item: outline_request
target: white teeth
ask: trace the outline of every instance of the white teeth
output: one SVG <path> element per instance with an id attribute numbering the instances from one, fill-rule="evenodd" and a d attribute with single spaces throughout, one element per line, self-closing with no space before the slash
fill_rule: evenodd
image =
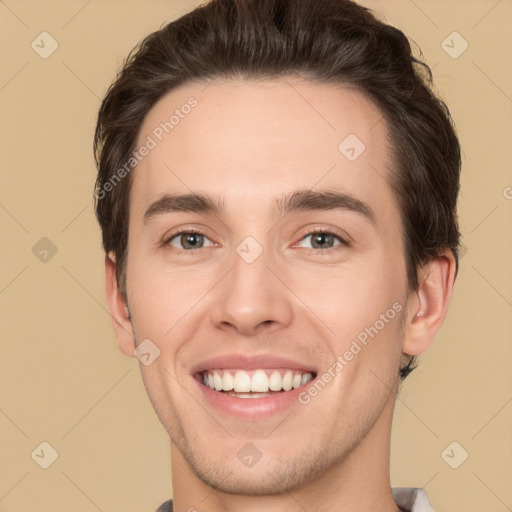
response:
<path id="1" fill-rule="evenodd" d="M 288 391 L 296 389 L 310 381 L 314 376 L 310 373 L 304 373 L 300 371 L 290 370 L 284 371 L 259 369 L 252 372 L 252 376 L 247 372 L 243 370 L 214 370 L 204 371 L 202 379 L 204 385 L 217 391 L 224 391 L 239 398 L 254 397 L 271 396 L 270 391 L 276 392 L 281 390 Z"/>
<path id="2" fill-rule="evenodd" d="M 272 391 L 280 391 L 282 388 L 282 378 L 279 372 L 278 371 L 274 371 L 271 375 L 269 379 L 269 389 Z"/>
<path id="3" fill-rule="evenodd" d="M 254 398 L 259 398 L 271 396 L 269 393 L 235 393 L 231 391 L 227 393 L 228 395 L 233 396 L 237 398 L 249 399 Z"/>
<path id="4" fill-rule="evenodd" d="M 304 385 L 311 380 L 312 380 L 312 375 L 309 373 L 307 373 L 303 375 L 302 374 L 301 385 Z"/>
<path id="5" fill-rule="evenodd" d="M 292 390 L 293 376 L 291 371 L 287 371 L 283 379 L 283 389 L 286 391 Z"/>
<path id="6" fill-rule="evenodd" d="M 268 379 L 266 373 L 262 370 L 258 370 L 254 372 L 251 381 L 251 392 L 267 392 L 269 388 Z"/>
<path id="7" fill-rule="evenodd" d="M 244 371 L 239 370 L 235 373 L 234 380 L 234 391 L 239 392 L 247 392 L 251 391 L 251 377 Z"/>
<path id="8" fill-rule="evenodd" d="M 216 391 L 219 391 L 223 389 L 223 381 L 219 374 L 216 371 L 213 375 L 213 381 L 214 387 Z"/>
<path id="9" fill-rule="evenodd" d="M 222 379 L 222 389 L 225 391 L 230 391 L 234 389 L 234 379 L 232 375 L 228 372 L 224 372 Z"/>

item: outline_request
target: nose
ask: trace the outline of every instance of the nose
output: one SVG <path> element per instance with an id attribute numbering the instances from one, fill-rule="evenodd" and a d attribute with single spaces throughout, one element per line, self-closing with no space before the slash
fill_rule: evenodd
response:
<path id="1" fill-rule="evenodd" d="M 211 318 L 216 328 L 247 336 L 251 336 L 265 332 L 269 333 L 287 326 L 291 323 L 293 315 L 293 295 L 283 282 L 282 272 L 267 252 L 265 249 L 253 262 L 245 259 L 237 253 L 233 254 L 231 270 L 216 287 L 216 294 L 213 307 L 211 311 Z"/>

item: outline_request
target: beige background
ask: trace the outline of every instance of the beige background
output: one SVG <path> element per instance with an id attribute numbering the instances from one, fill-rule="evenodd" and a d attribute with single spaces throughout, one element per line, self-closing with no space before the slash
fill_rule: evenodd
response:
<path id="1" fill-rule="evenodd" d="M 99 102 L 126 53 L 145 35 L 190 9 L 197 1 L 130 1 L 112 0 L 48 1 L 0 0 L 1 67 L 0 72 L 1 157 L 0 220 L 1 231 L 0 300 L 1 322 L 0 398 L 0 508 L 2 512 L 114 511 L 134 512 L 151 511 L 172 493 L 168 440 L 147 399 L 136 360 L 127 358 L 118 351 L 105 304 L 100 236 L 91 205 L 95 173 L 90 145 Z M 512 155 L 512 31 L 512 1 L 496 0 L 364 0 L 419 44 L 456 121 L 464 150 L 460 219 L 466 246 L 450 312 L 433 348 L 403 386 L 397 405 L 392 444 L 392 485 L 425 486 L 437 511 L 496 512 L 512 510 L 512 265 Z M 30 46 L 43 30 L 49 32 L 60 46 L 49 58 L 43 60 Z M 455 30 L 470 44 L 467 50 L 455 60 L 440 45 Z M 37 465 L 50 453 L 30 455 L 45 440 L 58 452 L 58 459 L 46 470 Z M 444 457 L 454 466 L 466 450 L 470 457 L 455 470 L 441 456 L 453 440 L 459 444 Z M 58 252 L 41 262 L 48 241 L 32 249 L 43 236 L 51 240 Z M 448 44 L 459 50 L 463 41 L 451 38 Z"/>

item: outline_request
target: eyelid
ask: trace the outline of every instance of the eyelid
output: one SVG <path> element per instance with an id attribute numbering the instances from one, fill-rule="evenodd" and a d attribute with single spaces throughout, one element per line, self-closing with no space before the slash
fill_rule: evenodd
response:
<path id="1" fill-rule="evenodd" d="M 339 240 L 341 246 L 348 247 L 351 245 L 350 241 L 351 237 L 341 230 L 331 227 L 314 227 L 316 228 L 311 228 L 303 233 L 300 238 L 299 241 L 292 245 L 292 247 L 296 247 L 298 243 L 302 242 L 306 238 L 318 233 L 331 235 Z M 209 247 L 219 246 L 217 243 L 213 242 L 207 234 L 199 229 L 190 227 L 183 227 L 169 235 L 164 236 L 162 244 L 164 246 L 168 246 L 173 239 L 183 234 L 195 234 L 203 236 L 211 242 L 211 245 L 206 247 L 201 247 L 197 249 L 186 249 L 172 248 L 176 250 L 186 252 L 191 252 Z M 326 249 L 320 249 L 310 248 L 311 250 L 325 252 L 329 250 L 335 250 L 337 246 Z"/>
<path id="2" fill-rule="evenodd" d="M 202 247 L 195 249 L 182 249 L 173 247 L 173 251 L 174 250 L 185 252 L 193 252 L 202 249 L 218 245 L 214 242 L 210 238 L 207 234 L 199 229 L 190 227 L 185 227 L 178 230 L 179 231 L 174 231 L 169 235 L 166 234 L 163 238 L 162 243 L 163 247 L 169 246 L 171 241 L 177 237 L 183 234 L 193 234 L 200 235 L 208 239 L 211 243 L 211 245 L 206 247 Z"/>
<path id="3" fill-rule="evenodd" d="M 351 245 L 351 237 L 346 233 L 336 228 L 332 227 L 318 227 L 310 229 L 303 234 L 300 239 L 294 246 L 294 247 L 299 243 L 309 236 L 319 233 L 324 234 L 332 235 L 340 241 L 340 245 L 347 247 Z M 311 249 L 317 251 L 319 250 L 324 252 L 329 249 L 315 249 Z M 335 247 L 332 247 L 331 250 L 335 250 Z"/>

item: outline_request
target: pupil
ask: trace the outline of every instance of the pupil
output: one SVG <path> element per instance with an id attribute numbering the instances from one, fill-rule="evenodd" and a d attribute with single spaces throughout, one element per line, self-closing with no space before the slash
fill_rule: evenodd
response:
<path id="1" fill-rule="evenodd" d="M 182 235 L 182 243 L 185 248 L 189 247 L 196 248 L 201 246 L 201 245 L 198 240 L 198 238 L 203 235 L 201 235 L 192 233 L 190 233 Z"/>
<path id="2" fill-rule="evenodd" d="M 320 247 L 326 246 L 325 245 L 327 241 L 331 242 L 332 235 L 327 234 L 323 233 L 319 233 L 321 234 L 316 234 L 313 239 L 313 245 L 320 244 Z"/>

